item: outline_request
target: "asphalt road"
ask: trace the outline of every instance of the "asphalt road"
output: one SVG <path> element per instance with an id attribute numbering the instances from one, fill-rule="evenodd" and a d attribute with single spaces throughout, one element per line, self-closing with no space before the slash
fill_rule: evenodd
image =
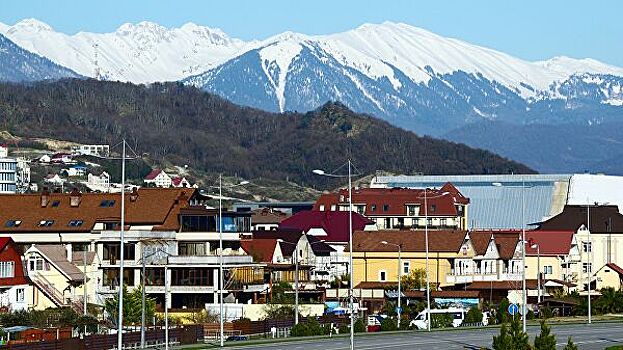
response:
<path id="1" fill-rule="evenodd" d="M 421 331 L 387 334 L 380 333 L 371 335 L 355 335 L 355 349 L 364 350 L 433 349 L 479 349 L 483 347 L 491 348 L 493 335 L 500 333 L 498 328 L 484 328 L 446 331 L 436 331 L 429 333 Z M 623 323 L 602 323 L 590 325 L 569 325 L 553 326 L 552 331 L 557 336 L 558 348 L 563 348 L 569 335 L 578 347 L 583 350 L 602 350 L 610 345 L 623 344 Z M 269 344 L 260 344 L 235 346 L 235 349 L 288 350 L 349 350 L 349 338 L 339 337 L 328 339 L 305 339 L 298 341 Z M 539 326 L 529 326 L 528 331 L 532 341 L 539 332 Z"/>

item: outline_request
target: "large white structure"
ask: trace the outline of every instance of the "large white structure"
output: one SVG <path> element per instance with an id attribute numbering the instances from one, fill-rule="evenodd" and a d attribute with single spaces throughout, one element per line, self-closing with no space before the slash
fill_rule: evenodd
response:
<path id="1" fill-rule="evenodd" d="M 81 155 L 87 155 L 101 157 L 108 157 L 110 153 L 110 146 L 103 144 L 94 144 L 92 145 L 80 145 L 72 147 L 72 151 Z"/>
<path id="2" fill-rule="evenodd" d="M 0 193 L 15 193 L 17 189 L 17 160 L 10 158 L 0 158 Z"/>

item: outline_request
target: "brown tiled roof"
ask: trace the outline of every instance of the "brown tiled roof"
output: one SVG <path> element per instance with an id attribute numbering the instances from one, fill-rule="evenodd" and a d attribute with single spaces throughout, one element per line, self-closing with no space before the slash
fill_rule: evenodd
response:
<path id="1" fill-rule="evenodd" d="M 368 281 L 362 281 L 353 288 L 358 289 L 382 289 L 397 288 L 397 282 L 390 282 Z"/>
<path id="2" fill-rule="evenodd" d="M 519 231 L 470 231 L 469 236 L 472 244 L 477 254 L 481 255 L 485 254 L 492 237 L 493 237 L 500 256 L 500 258 L 507 260 L 513 257 L 519 238 Z"/>
<path id="3" fill-rule="evenodd" d="M 48 193 L 47 205 L 42 206 L 42 194 L 8 194 L 0 195 L 0 233 L 37 232 L 91 232 L 96 222 L 118 222 L 120 218 L 120 193 L 80 193 L 78 206 L 71 206 L 71 195 L 67 193 Z M 140 188 L 136 198 L 130 193 L 126 193 L 125 199 L 126 205 L 126 225 L 154 225 L 156 230 L 178 229 L 179 225 L 178 213 L 180 208 L 187 205 L 188 198 L 193 194 L 194 189 L 175 188 L 171 189 L 153 188 Z M 7 226 L 8 220 L 17 220 L 21 221 L 20 225 Z M 39 226 L 42 220 L 54 220 L 50 226 Z M 82 220 L 82 225 L 70 226 L 71 220 Z M 109 205 L 103 205 L 106 201 Z"/>
<path id="4" fill-rule="evenodd" d="M 400 244 L 403 252 L 425 252 L 425 231 L 387 230 L 382 231 L 356 231 L 353 236 L 353 251 L 360 252 L 396 252 L 397 248 L 392 245 L 386 245 L 381 243 L 383 240 L 395 244 Z M 429 231 L 428 235 L 429 247 L 429 252 L 458 252 L 466 236 L 466 232 L 457 230 L 455 231 Z"/>
<path id="5" fill-rule="evenodd" d="M 278 224 L 289 216 L 285 213 L 277 210 L 272 210 L 268 208 L 264 208 L 253 211 L 251 218 L 253 224 Z"/>
<path id="6" fill-rule="evenodd" d="M 277 243 L 277 239 L 271 238 L 263 239 L 259 239 L 256 238 L 252 239 L 242 239 L 240 242 L 241 247 L 247 254 L 251 256 L 258 262 L 271 263 L 272 261 Z"/>
<path id="7" fill-rule="evenodd" d="M 73 252 L 72 255 L 72 262 L 76 265 L 84 265 L 83 260 L 84 254 L 81 250 L 80 252 Z M 90 251 L 86 253 L 86 263 L 89 265 L 93 263 L 95 259 L 97 253 Z"/>

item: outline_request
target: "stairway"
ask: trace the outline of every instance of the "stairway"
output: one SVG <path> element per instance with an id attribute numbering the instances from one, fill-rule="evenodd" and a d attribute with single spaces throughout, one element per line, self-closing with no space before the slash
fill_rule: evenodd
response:
<path id="1" fill-rule="evenodd" d="M 56 289 L 54 285 L 48 281 L 45 277 L 38 273 L 30 276 L 33 282 L 37 288 L 53 302 L 56 306 L 61 307 L 71 307 L 75 311 L 80 314 L 84 312 L 83 304 L 76 300 L 72 301 L 68 301 L 63 297 L 63 293 Z"/>

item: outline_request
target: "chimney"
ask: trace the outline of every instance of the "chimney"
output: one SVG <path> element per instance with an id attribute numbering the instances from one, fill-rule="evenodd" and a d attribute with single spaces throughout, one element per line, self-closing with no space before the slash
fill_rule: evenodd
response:
<path id="1" fill-rule="evenodd" d="M 41 207 L 46 207 L 48 204 L 50 200 L 50 193 L 47 187 L 44 187 L 43 191 L 41 193 Z"/>
<path id="2" fill-rule="evenodd" d="M 70 206 L 73 207 L 77 207 L 80 205 L 82 193 L 75 188 L 74 187 L 70 194 Z"/>
<path id="3" fill-rule="evenodd" d="M 72 245 L 70 244 L 66 244 L 65 247 L 67 256 L 67 260 L 70 262 L 72 262 L 72 254 L 73 256 Z"/>
<path id="4" fill-rule="evenodd" d="M 130 193 L 129 196 L 129 198 L 131 202 L 135 202 L 137 199 L 139 195 L 138 191 L 137 190 L 135 186 Z"/>

